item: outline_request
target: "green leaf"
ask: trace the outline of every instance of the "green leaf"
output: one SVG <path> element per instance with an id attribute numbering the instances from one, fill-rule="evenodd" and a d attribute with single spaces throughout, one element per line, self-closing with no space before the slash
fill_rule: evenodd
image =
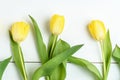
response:
<path id="1" fill-rule="evenodd" d="M 113 51 L 113 56 L 116 61 L 120 63 L 120 49 L 118 45 L 116 45 L 115 49 Z"/>
<path id="2" fill-rule="evenodd" d="M 65 80 L 66 74 L 66 65 L 67 61 L 66 60 L 64 61 L 57 67 L 56 68 L 52 73 L 50 76 L 50 80 Z M 59 41 L 58 39 L 58 41 L 55 48 L 53 53 L 53 57 L 57 56 L 60 52 L 61 53 L 71 47 L 70 46 L 67 42 L 66 42 L 60 39 Z"/>
<path id="3" fill-rule="evenodd" d="M 34 31 L 35 35 L 37 48 L 41 62 L 42 62 L 42 64 L 48 61 L 48 55 L 45 44 L 44 44 L 43 40 L 42 35 L 39 28 L 37 23 L 34 19 L 33 17 L 29 16 L 32 22 L 34 27 Z"/>
<path id="4" fill-rule="evenodd" d="M 66 50 L 58 55 L 54 57 L 44 64 L 39 68 L 36 70 L 33 76 L 32 80 L 39 80 L 40 77 L 47 76 L 51 75 L 51 74 L 54 70 L 56 67 L 57 67 L 65 60 L 70 56 L 73 54 L 83 46 L 84 45 L 76 45 L 78 46 L 74 46 Z"/>
<path id="5" fill-rule="evenodd" d="M 93 64 L 86 60 L 80 58 L 72 57 L 72 56 L 68 58 L 68 62 L 69 61 L 74 64 L 81 66 L 84 68 L 89 70 L 89 71 L 93 73 L 93 74 L 97 79 L 98 80 L 102 80 L 102 77 L 99 71 L 96 67 L 96 66 L 93 65 Z"/>
<path id="6" fill-rule="evenodd" d="M 59 39 L 57 43 L 53 53 L 53 57 L 61 53 L 71 47 L 70 46 L 67 42 L 66 42 L 60 39 Z"/>
<path id="7" fill-rule="evenodd" d="M 2 76 L 8 64 L 11 59 L 11 57 L 10 57 L 6 59 L 1 62 L 0 63 L 0 80 L 2 80 Z"/>
<path id="8" fill-rule="evenodd" d="M 110 38 L 109 31 L 108 31 L 104 40 L 103 41 L 103 49 L 105 58 L 106 70 L 107 73 L 106 74 L 107 77 L 109 71 L 110 65 L 112 54 L 112 47 Z"/>
<path id="9" fill-rule="evenodd" d="M 16 65 L 24 79 L 25 80 L 29 80 L 27 78 L 27 74 L 25 68 L 24 60 L 22 51 L 19 44 L 15 42 L 12 38 L 11 32 L 9 35 L 10 35 L 11 49 L 12 49 L 13 57 L 14 60 Z"/>

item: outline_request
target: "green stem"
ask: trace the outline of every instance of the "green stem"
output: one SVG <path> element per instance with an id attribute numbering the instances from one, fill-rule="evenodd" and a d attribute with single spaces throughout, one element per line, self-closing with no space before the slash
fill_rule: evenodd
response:
<path id="1" fill-rule="evenodd" d="M 103 80 L 104 80 L 108 79 L 106 77 L 106 64 L 104 51 L 103 42 L 101 40 L 100 43 L 102 54 L 103 66 Z"/>
<path id="2" fill-rule="evenodd" d="M 45 80 L 50 80 L 50 78 L 51 77 L 47 76 L 46 75 Z"/>
<path id="3" fill-rule="evenodd" d="M 52 46 L 50 52 L 50 58 L 52 58 L 54 49 L 55 48 L 58 36 L 59 35 L 52 35 L 54 36 Z"/>
<path id="4" fill-rule="evenodd" d="M 29 80 L 27 78 L 27 74 L 25 68 L 23 55 L 21 51 L 20 45 L 18 43 L 18 47 L 19 53 L 18 53 L 20 57 L 21 62 L 20 60 L 21 64 L 21 65 L 23 69 L 23 76 L 24 80 Z"/>

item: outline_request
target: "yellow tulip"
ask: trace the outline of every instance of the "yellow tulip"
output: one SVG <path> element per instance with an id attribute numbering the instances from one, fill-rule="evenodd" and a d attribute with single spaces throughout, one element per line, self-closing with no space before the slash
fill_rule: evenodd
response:
<path id="1" fill-rule="evenodd" d="M 106 29 L 103 22 L 99 20 L 95 20 L 91 21 L 91 22 L 88 26 L 90 32 L 93 38 L 99 41 L 103 40 L 105 38 L 106 30 Z"/>
<path id="2" fill-rule="evenodd" d="M 56 14 L 52 16 L 50 23 L 50 30 L 53 34 L 58 35 L 63 31 L 65 19 L 64 20 L 64 16 L 61 16 Z"/>
<path id="3" fill-rule="evenodd" d="M 19 43 L 25 39 L 27 37 L 29 30 L 30 27 L 28 26 L 30 25 L 25 22 L 17 22 L 13 24 L 10 31 L 11 31 L 12 36 L 14 41 L 18 43 Z"/>

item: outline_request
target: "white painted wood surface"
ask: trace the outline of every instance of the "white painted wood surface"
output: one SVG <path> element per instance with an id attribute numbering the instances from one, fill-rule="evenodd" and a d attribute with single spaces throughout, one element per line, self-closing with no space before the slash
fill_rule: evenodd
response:
<path id="1" fill-rule="evenodd" d="M 26 21 L 30 22 L 30 20 L 28 16 L 29 14 L 33 16 L 37 21 L 43 34 L 44 40 L 47 45 L 49 34 L 50 34 L 49 29 L 49 23 L 50 17 L 54 14 L 60 14 L 65 16 L 65 27 L 63 33 L 59 37 L 68 42 L 72 45 L 79 44 L 85 44 L 83 45 L 85 46 L 73 55 L 78 57 L 83 58 L 92 62 L 97 66 L 100 71 L 101 69 L 101 55 L 99 45 L 96 41 L 91 38 L 88 32 L 87 28 L 87 24 L 93 19 L 99 19 L 105 22 L 106 28 L 110 30 L 111 39 L 113 47 L 113 49 L 116 44 L 120 45 L 120 36 L 119 38 L 120 30 L 119 28 L 120 24 L 120 8 L 119 10 L 120 4 L 120 0 L 48 0 L 0 0 L 0 61 L 10 56 L 11 56 L 10 44 L 8 31 L 11 26 L 12 23 L 18 21 Z M 32 28 L 27 38 L 21 45 L 24 54 L 24 58 L 26 63 L 26 67 L 30 77 L 33 74 L 34 70 L 40 66 L 40 63 L 36 63 L 36 62 L 40 62 L 37 53 L 34 40 Z M 80 68 L 68 63 L 67 70 L 67 75 L 66 80 L 94 80 L 93 76 L 86 70 L 81 67 Z M 3 77 L 3 80 L 21 80 L 21 78 L 16 68 L 14 63 L 11 61 L 6 70 Z M 111 65 L 109 76 L 108 80 L 120 80 L 120 70 L 114 60 L 112 60 Z"/>

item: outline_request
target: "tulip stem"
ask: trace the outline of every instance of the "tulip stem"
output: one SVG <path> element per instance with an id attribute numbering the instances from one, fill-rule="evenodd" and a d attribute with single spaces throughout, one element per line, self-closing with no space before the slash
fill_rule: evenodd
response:
<path id="1" fill-rule="evenodd" d="M 50 51 L 50 58 L 52 58 L 55 46 L 56 46 L 56 42 L 57 42 L 58 35 L 53 35 L 53 40 L 52 47 Z"/>
<path id="2" fill-rule="evenodd" d="M 45 80 L 50 80 L 50 78 L 51 77 L 47 76 L 46 75 Z"/>
<path id="3" fill-rule="evenodd" d="M 103 80 L 106 80 L 106 64 L 104 51 L 103 42 L 101 40 L 100 43 L 102 54 L 103 66 Z"/>
<path id="4" fill-rule="evenodd" d="M 19 55 L 21 62 L 20 60 L 21 64 L 21 65 L 23 69 L 23 76 L 24 80 L 29 80 L 27 78 L 27 74 L 25 68 L 23 55 L 19 44 L 18 45 Z"/>

